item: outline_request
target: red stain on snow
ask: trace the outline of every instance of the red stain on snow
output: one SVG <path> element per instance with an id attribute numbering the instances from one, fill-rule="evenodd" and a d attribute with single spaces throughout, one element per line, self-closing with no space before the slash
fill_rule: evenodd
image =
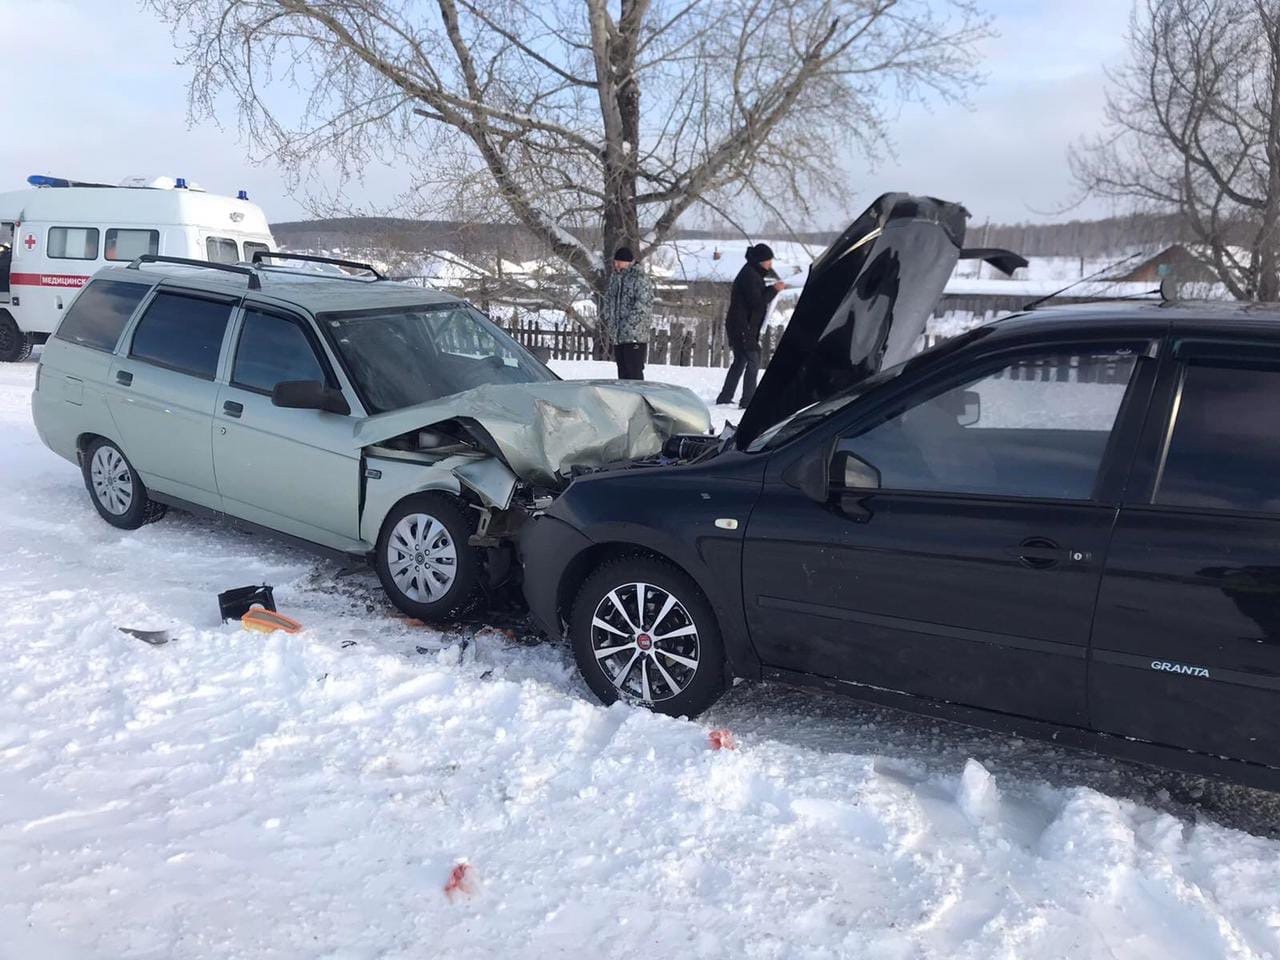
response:
<path id="1" fill-rule="evenodd" d="M 468 863 L 459 863 L 453 869 L 443 889 L 447 897 L 452 900 L 455 894 L 469 895 L 474 892 L 471 883 L 471 869 Z"/>
<path id="2" fill-rule="evenodd" d="M 736 750 L 736 742 L 732 733 L 727 729 L 715 729 L 710 731 L 709 736 L 709 745 L 712 750 Z"/>

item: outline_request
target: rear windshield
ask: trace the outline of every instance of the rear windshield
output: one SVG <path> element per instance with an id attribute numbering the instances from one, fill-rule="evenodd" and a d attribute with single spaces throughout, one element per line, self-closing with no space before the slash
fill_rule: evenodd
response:
<path id="1" fill-rule="evenodd" d="M 394 410 L 434 400 L 483 385 L 539 382 L 557 379 L 551 371 L 481 313 L 463 302 L 366 313 L 320 316 L 320 320 L 371 413 Z"/>

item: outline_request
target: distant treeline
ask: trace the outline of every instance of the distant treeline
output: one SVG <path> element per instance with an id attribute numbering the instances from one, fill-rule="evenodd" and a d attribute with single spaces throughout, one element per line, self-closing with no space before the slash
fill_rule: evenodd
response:
<path id="1" fill-rule="evenodd" d="M 521 225 L 429 221 L 376 217 L 356 217 L 274 223 L 271 231 L 281 244 L 296 249 L 364 249 L 414 252 L 447 249 L 460 256 L 487 258 L 497 255 L 510 260 L 526 260 L 546 255 L 541 245 Z M 1180 217 L 1172 215 L 1134 214 L 1095 220 L 1078 220 L 1049 224 L 969 224 L 967 242 L 971 246 L 1001 246 L 1029 256 L 1074 256 L 1094 258 L 1133 248 L 1154 248 L 1193 239 Z M 687 238 L 722 237 L 727 240 L 742 240 L 740 236 L 704 230 L 686 230 L 678 235 Z M 836 232 L 810 232 L 798 234 L 797 239 L 823 245 L 836 237 Z"/>

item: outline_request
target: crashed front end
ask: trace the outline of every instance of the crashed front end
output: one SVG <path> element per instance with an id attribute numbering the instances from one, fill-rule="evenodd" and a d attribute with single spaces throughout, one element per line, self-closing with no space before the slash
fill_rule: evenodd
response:
<path id="1" fill-rule="evenodd" d="M 354 442 L 365 458 L 366 496 L 365 514 L 374 518 L 403 496 L 426 489 L 444 489 L 469 499 L 481 511 L 474 546 L 496 546 L 513 536 L 527 517 L 543 508 L 579 474 L 658 459 L 669 439 L 681 435 L 706 435 L 712 426 L 706 405 L 688 389 L 667 384 L 626 381 L 554 381 L 535 383 L 485 385 L 433 401 L 367 418 L 355 427 Z"/>

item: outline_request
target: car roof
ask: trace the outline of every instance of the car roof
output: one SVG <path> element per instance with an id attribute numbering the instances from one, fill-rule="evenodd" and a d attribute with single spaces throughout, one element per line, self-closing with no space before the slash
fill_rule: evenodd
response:
<path id="1" fill-rule="evenodd" d="M 1116 301 L 1043 307 L 1011 315 L 992 322 L 989 326 L 999 335 L 1032 337 L 1060 332 L 1102 332 L 1111 328 L 1155 334 L 1175 330 L 1191 333 L 1229 333 L 1280 338 L 1280 304 L 1227 301 L 1164 301 L 1154 300 Z"/>
<path id="2" fill-rule="evenodd" d="M 461 303 L 460 298 L 438 290 L 400 282 L 336 276 L 270 267 L 260 268 L 245 264 L 230 265 L 252 270 L 260 279 L 260 290 L 249 290 L 247 275 L 216 269 L 166 264 L 141 264 L 136 268 L 129 266 L 108 267 L 97 271 L 95 278 L 154 284 L 160 282 L 169 288 L 178 287 L 239 296 L 250 295 L 256 299 L 302 307 L 313 314 L 353 311 L 375 311 L 389 308 Z"/>

